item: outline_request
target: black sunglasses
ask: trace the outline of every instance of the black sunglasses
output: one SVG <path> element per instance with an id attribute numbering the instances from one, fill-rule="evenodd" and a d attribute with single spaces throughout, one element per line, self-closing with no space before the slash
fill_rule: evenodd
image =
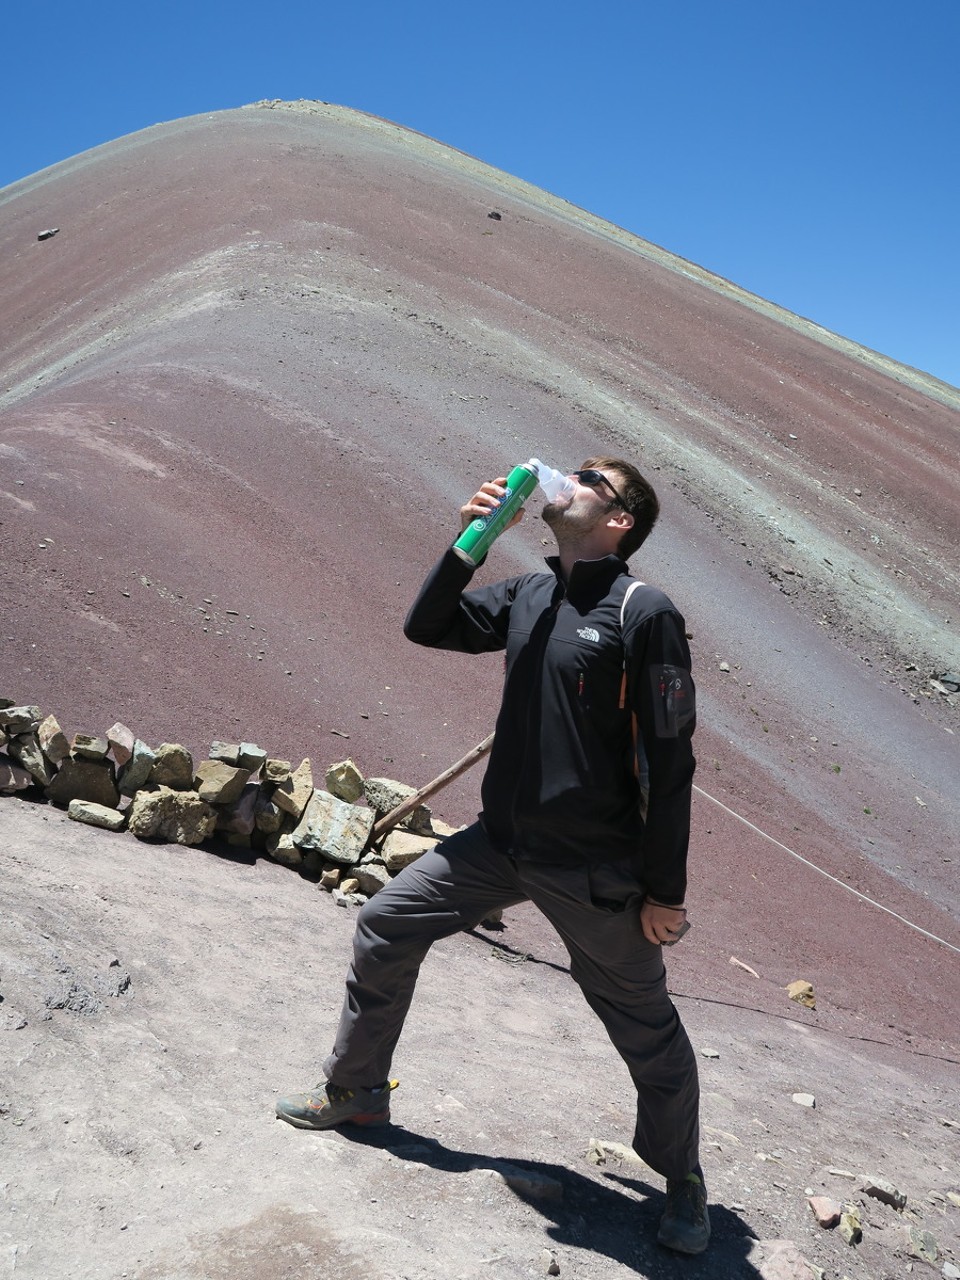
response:
<path id="1" fill-rule="evenodd" d="M 617 503 L 625 511 L 629 510 L 626 502 L 603 473 L 595 469 L 586 469 L 571 472 L 570 474 L 577 477 L 584 485 L 591 487 L 606 486 L 614 496 Z"/>

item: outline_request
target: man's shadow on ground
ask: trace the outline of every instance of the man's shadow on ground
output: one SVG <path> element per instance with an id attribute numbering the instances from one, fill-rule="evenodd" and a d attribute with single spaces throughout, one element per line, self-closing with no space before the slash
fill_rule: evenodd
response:
<path id="1" fill-rule="evenodd" d="M 652 1280 L 762 1280 L 761 1274 L 747 1256 L 757 1238 L 738 1214 L 720 1205 L 710 1204 L 712 1232 L 710 1247 L 703 1255 L 693 1257 L 677 1254 L 656 1244 L 656 1234 L 664 1203 L 664 1189 L 619 1172 L 599 1170 L 596 1180 L 560 1165 L 537 1160 L 502 1160 L 484 1154 L 452 1150 L 436 1140 L 392 1124 L 374 1129 L 345 1126 L 336 1131 L 348 1140 L 386 1150 L 397 1159 L 409 1160 L 446 1173 L 464 1174 L 487 1169 L 509 1177 L 511 1170 L 519 1170 L 529 1178 L 505 1182 L 513 1194 L 540 1214 L 547 1225 L 544 1245 L 568 1246 L 602 1255 Z"/>

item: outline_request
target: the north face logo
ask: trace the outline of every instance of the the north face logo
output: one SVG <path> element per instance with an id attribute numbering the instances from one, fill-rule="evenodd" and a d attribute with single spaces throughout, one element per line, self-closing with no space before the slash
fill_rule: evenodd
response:
<path id="1" fill-rule="evenodd" d="M 577 633 L 580 638 L 591 641 L 596 642 L 600 641 L 600 633 L 594 628 L 587 627 L 585 628 L 578 629 Z"/>

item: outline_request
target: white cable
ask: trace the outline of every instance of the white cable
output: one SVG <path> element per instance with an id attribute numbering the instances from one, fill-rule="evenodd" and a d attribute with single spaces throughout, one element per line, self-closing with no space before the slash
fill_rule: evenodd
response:
<path id="1" fill-rule="evenodd" d="M 926 930 L 880 903 L 858 891 L 788 847 L 713 796 L 694 784 L 692 789 L 715 804 L 729 814 L 745 824 L 749 828 L 800 862 L 809 867 L 865 902 L 892 916 L 912 929 L 960 954 L 960 947 L 953 944 Z"/>

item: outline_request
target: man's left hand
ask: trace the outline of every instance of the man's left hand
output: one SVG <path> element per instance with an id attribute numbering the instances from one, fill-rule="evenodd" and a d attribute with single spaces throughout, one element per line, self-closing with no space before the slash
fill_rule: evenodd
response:
<path id="1" fill-rule="evenodd" d="M 648 899 L 642 905 L 640 917 L 642 931 L 647 940 L 656 945 L 676 942 L 680 935 L 680 930 L 686 919 L 686 910 L 682 907 L 663 906 Z"/>

